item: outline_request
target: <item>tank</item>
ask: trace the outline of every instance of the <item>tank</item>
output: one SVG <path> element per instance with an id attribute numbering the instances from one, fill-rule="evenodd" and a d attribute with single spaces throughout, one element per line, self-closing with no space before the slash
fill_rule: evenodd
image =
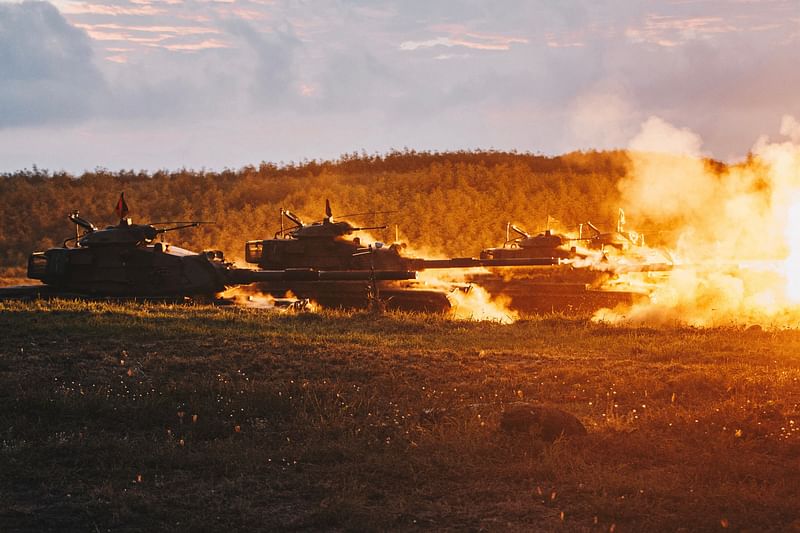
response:
<path id="1" fill-rule="evenodd" d="M 489 248 L 481 251 L 480 257 L 486 259 L 544 257 L 556 257 L 562 259 L 590 258 L 596 250 L 605 253 L 624 254 L 630 259 L 639 256 L 636 260 L 644 260 L 641 252 L 645 250 L 643 235 L 635 232 L 626 232 L 618 227 L 617 231 L 603 232 L 590 221 L 578 225 L 578 235 L 570 236 L 547 229 L 535 235 L 530 234 L 515 224 L 507 223 L 506 240 L 502 247 Z M 515 235 L 512 239 L 511 232 Z"/>
<path id="2" fill-rule="evenodd" d="M 325 216 L 321 221 L 307 224 L 291 211 L 281 209 L 281 229 L 270 239 L 246 241 L 245 260 L 267 270 L 293 268 L 330 269 L 355 272 L 390 271 L 413 272 L 436 269 L 460 269 L 480 267 L 501 267 L 543 265 L 554 265 L 560 260 L 556 257 L 527 257 L 426 259 L 405 256 L 403 244 L 395 243 L 387 246 L 379 242 L 366 245 L 362 243 L 358 231 L 386 228 L 384 226 L 358 227 L 346 221 L 337 221 L 333 218 L 330 202 L 326 200 Z M 432 289 L 419 282 L 379 282 L 375 287 L 390 308 L 419 311 L 443 311 L 451 306 L 447 295 L 454 290 L 469 290 L 469 283 L 453 283 L 449 289 Z M 311 298 L 325 306 L 362 307 L 369 303 L 358 288 L 342 283 L 308 286 L 286 283 L 262 284 L 261 289 L 273 294 L 279 294 L 288 290 L 304 298 Z M 283 224 L 286 219 L 293 224 L 287 229 Z"/>
<path id="3" fill-rule="evenodd" d="M 121 195 L 117 210 L 120 217 L 118 224 L 100 229 L 74 211 L 68 217 L 75 225 L 76 235 L 66 239 L 62 246 L 32 253 L 29 257 L 27 274 L 29 278 L 40 280 L 45 286 L 12 288 L 0 291 L 0 297 L 48 296 L 55 295 L 107 298 L 141 298 L 152 299 L 209 298 L 233 286 L 261 282 L 314 283 L 332 281 L 359 281 L 364 285 L 376 280 L 402 280 L 415 278 L 415 272 L 382 271 L 362 272 L 324 270 L 308 268 L 289 268 L 270 270 L 239 268 L 227 261 L 220 250 L 207 250 L 198 253 L 172 245 L 162 239 L 166 232 L 198 226 L 204 221 L 134 224 L 127 214 L 127 208 Z"/>
<path id="4" fill-rule="evenodd" d="M 506 231 L 506 240 L 502 247 L 489 248 L 481 251 L 480 257 L 484 259 L 515 258 L 543 258 L 548 256 L 559 259 L 557 264 L 522 271 L 481 273 L 467 276 L 467 281 L 478 283 L 495 296 L 502 295 L 510 299 L 511 308 L 527 312 L 550 312 L 587 313 L 602 308 L 648 301 L 651 290 L 672 268 L 672 260 L 666 252 L 646 247 L 643 234 L 624 231 L 624 215 L 620 209 L 620 218 L 616 231 L 604 232 L 590 222 L 578 225 L 578 235 L 569 235 L 548 229 L 535 235 L 530 234 L 518 226 L 508 223 Z"/>
<path id="5" fill-rule="evenodd" d="M 532 257 L 541 258 L 552 258 L 567 259 L 576 257 L 577 249 L 568 238 L 548 229 L 534 237 L 516 225 L 509 223 L 507 227 L 507 233 L 506 240 L 502 247 L 483 249 L 479 255 L 483 259 L 528 258 Z M 515 238 L 508 237 L 511 230 L 516 234 Z"/>
<path id="6" fill-rule="evenodd" d="M 83 218 L 75 211 L 68 216 L 81 234 L 66 240 L 63 246 L 32 253 L 28 261 L 28 277 L 42 281 L 45 285 L 66 293 L 127 297 L 170 297 L 208 295 L 225 290 L 231 265 L 225 261 L 222 252 L 213 250 L 196 253 L 155 239 L 166 232 L 198 225 L 191 223 L 162 228 L 149 224 L 135 224 L 127 217 L 121 218 L 118 224 L 99 229 Z"/>

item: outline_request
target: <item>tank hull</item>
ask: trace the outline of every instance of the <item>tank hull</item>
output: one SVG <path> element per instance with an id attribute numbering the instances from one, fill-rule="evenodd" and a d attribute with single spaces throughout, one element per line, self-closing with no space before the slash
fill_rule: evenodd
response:
<path id="1" fill-rule="evenodd" d="M 64 294 L 74 293 L 82 296 L 163 298 L 208 295 L 225 290 L 227 265 L 206 254 L 197 254 L 175 247 L 160 244 L 134 247 L 108 246 L 101 248 L 55 248 L 31 254 L 28 265 L 28 278 L 40 280 L 57 292 Z"/>
<path id="2" fill-rule="evenodd" d="M 510 283 L 501 279 L 484 280 L 479 284 L 494 297 L 502 297 L 507 299 L 509 308 L 522 313 L 533 314 L 543 314 L 555 312 L 573 315 L 590 314 L 602 308 L 614 308 L 621 305 L 628 306 L 649 301 L 649 296 L 645 293 L 634 291 L 604 290 L 594 289 L 583 283 L 547 283 L 527 281 L 517 281 Z"/>
<path id="3" fill-rule="evenodd" d="M 253 285 L 257 290 L 275 297 L 282 297 L 288 294 L 303 299 L 310 299 L 324 308 L 367 309 L 371 301 L 369 281 L 344 281 L 324 282 L 264 282 Z M 378 290 L 380 299 L 387 309 L 414 312 L 423 312 L 440 313 L 447 312 L 451 306 L 446 291 L 427 289 L 417 283 L 383 281 L 378 283 Z"/>
<path id="4" fill-rule="evenodd" d="M 494 297 L 501 297 L 505 299 L 509 308 L 522 313 L 537 314 L 556 312 L 576 315 L 590 314 L 602 308 L 614 308 L 621 305 L 628 306 L 649 301 L 648 290 L 625 286 L 608 289 L 609 274 L 583 269 L 574 269 L 568 266 L 555 266 L 509 271 L 472 274 L 467 277 L 467 281 L 481 286 Z"/>

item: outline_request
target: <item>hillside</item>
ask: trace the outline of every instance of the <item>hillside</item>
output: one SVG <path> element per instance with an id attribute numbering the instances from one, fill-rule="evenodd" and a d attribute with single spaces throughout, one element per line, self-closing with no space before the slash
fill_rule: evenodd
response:
<path id="1" fill-rule="evenodd" d="M 135 222 L 202 220 L 216 223 L 170 235 L 170 242 L 192 249 L 221 248 L 229 258 L 241 260 L 244 240 L 272 236 L 279 226 L 279 208 L 287 208 L 309 221 L 322 218 L 325 199 L 330 198 L 335 214 L 390 212 L 353 218 L 356 223 L 367 225 L 388 225 L 387 230 L 375 232 L 375 237 L 392 242 L 398 229 L 401 239 L 417 249 L 458 256 L 476 255 L 481 248 L 503 243 L 506 222 L 513 221 L 532 231 L 543 229 L 549 215 L 569 226 L 588 220 L 604 225 L 612 225 L 618 205 L 616 183 L 626 172 L 628 158 L 624 152 L 578 152 L 555 157 L 490 151 L 439 153 L 404 151 L 382 155 L 348 154 L 335 161 L 310 161 L 278 165 L 268 163 L 220 172 L 186 170 L 149 172 L 96 170 L 76 176 L 37 169 L 22 171 L 0 177 L 0 268 L 23 267 L 30 251 L 58 245 L 74 231 L 65 216 L 75 209 L 98 226 L 116 223 L 113 209 L 120 191 L 124 191 Z"/>

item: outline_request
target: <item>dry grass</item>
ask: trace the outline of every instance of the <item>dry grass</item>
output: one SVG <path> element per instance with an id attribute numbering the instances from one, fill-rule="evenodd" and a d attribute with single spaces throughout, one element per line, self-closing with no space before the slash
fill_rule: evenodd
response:
<path id="1" fill-rule="evenodd" d="M 556 316 L 523 321 L 513 325 L 455 322 L 432 316 L 326 313 L 319 315 L 278 315 L 252 309 L 62 302 L 0 304 L 0 531 L 278 530 L 405 530 L 409 529 L 619 531 L 785 530 L 800 526 L 800 332 L 674 329 L 613 328 Z M 576 414 L 588 428 L 589 436 L 546 444 L 528 436 L 506 435 L 497 429 L 502 406 L 521 400 L 551 404 Z"/>
<path id="2" fill-rule="evenodd" d="M 18 285 L 34 285 L 41 283 L 37 280 L 27 278 L 27 268 L 21 267 L 4 267 L 0 269 L 0 287 L 4 287 Z"/>

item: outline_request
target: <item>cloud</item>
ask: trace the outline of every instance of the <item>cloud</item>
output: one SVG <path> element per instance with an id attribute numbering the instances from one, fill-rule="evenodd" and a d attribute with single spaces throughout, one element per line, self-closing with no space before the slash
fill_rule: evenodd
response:
<path id="1" fill-rule="evenodd" d="M 208 39 L 199 42 L 191 43 L 178 43 L 166 44 L 152 43 L 147 46 L 158 47 L 171 51 L 186 52 L 195 52 L 203 50 L 226 48 L 231 48 L 228 43 L 215 39 Z"/>
<path id="2" fill-rule="evenodd" d="M 629 142 L 629 149 L 638 152 L 652 152 L 686 156 L 697 159 L 702 156 L 701 149 L 702 142 L 699 135 L 687 128 L 680 128 L 668 123 L 659 117 L 653 116 L 643 123 L 640 133 Z"/>
<path id="3" fill-rule="evenodd" d="M 367 49 L 362 48 L 348 53 L 332 53 L 326 59 L 322 70 L 312 73 L 318 88 L 316 92 L 317 98 L 312 102 L 314 105 L 303 109 L 304 114 L 314 113 L 337 112 L 363 113 L 367 110 L 378 110 L 384 113 L 395 114 L 398 101 L 409 87 L 394 65 L 388 64 L 378 55 Z"/>
<path id="4" fill-rule="evenodd" d="M 90 28 L 85 30 L 94 41 L 107 41 L 126 42 L 130 44 L 139 44 L 158 43 L 171 37 L 165 34 L 159 34 L 152 36 L 136 36 L 127 32 L 101 30 Z"/>
<path id="5" fill-rule="evenodd" d="M 90 40 L 85 32 L 70 25 L 52 4 L 36 1 L 17 4 L 0 4 L 0 70 L 3 74 L 0 83 L 0 128 L 25 125 L 76 121 L 91 115 L 97 102 L 103 98 L 106 89 L 104 79 L 93 63 L 93 53 Z"/>
<path id="6" fill-rule="evenodd" d="M 149 16 L 162 14 L 166 11 L 161 8 L 154 7 L 149 3 L 139 2 L 137 7 L 129 7 L 99 3 L 96 4 L 84 2 L 68 2 L 61 8 L 61 12 L 68 15 L 84 15 L 88 14 L 95 15 L 124 16 L 123 15 Z M 137 4 L 137 2 L 132 3 Z"/>
<path id="7" fill-rule="evenodd" d="M 162 0 L 52 0 L 65 13 L 66 21 L 49 4 L 0 4 L 0 126 L 105 123 L 103 135 L 113 135 L 130 149 L 126 132 L 135 127 L 174 133 L 208 127 L 205 149 L 191 152 L 187 165 L 203 166 L 216 137 L 218 154 L 235 153 L 243 141 L 228 134 L 242 130 L 266 139 L 266 129 L 295 133 L 298 139 L 272 134 L 268 154 L 253 157 L 319 157 L 358 148 L 372 150 L 403 146 L 419 148 L 512 148 L 548 153 L 623 145 L 651 114 L 701 133 L 708 153 L 725 158 L 746 154 L 756 133 L 776 134 L 775 125 L 783 114 L 800 115 L 794 88 L 800 85 L 800 69 L 796 69 L 797 15 L 785 1 L 767 4 L 700 2 L 631 3 L 623 0 L 554 2 L 464 0 L 456 11 L 448 3 L 419 0 L 349 0 L 331 3 L 282 0 L 237 0 L 233 2 Z M 156 168 L 177 158 L 170 146 L 140 135 L 136 142 L 151 143 L 140 165 Z M 9 166 L 15 151 L 0 145 L 0 162 Z M 252 146 L 266 146 L 266 141 L 253 140 Z"/>
<path id="8" fill-rule="evenodd" d="M 790 138 L 793 143 L 800 144 L 800 123 L 794 116 L 788 115 L 784 115 L 781 122 L 780 133 Z"/>
<path id="9" fill-rule="evenodd" d="M 683 17 L 649 14 L 639 27 L 631 27 L 626 30 L 626 35 L 632 42 L 647 42 L 667 47 L 678 46 L 690 40 L 708 38 L 713 35 L 741 31 L 738 27 L 718 16 L 694 17 L 685 18 Z"/>
<path id="10" fill-rule="evenodd" d="M 509 50 L 512 44 L 527 44 L 529 40 L 522 38 L 501 36 L 495 35 L 483 35 L 475 33 L 469 33 L 462 37 L 441 37 L 420 41 L 405 41 L 400 44 L 399 49 L 405 51 L 411 51 L 419 49 L 431 48 L 439 46 L 450 47 L 462 47 L 477 50 L 487 50 L 500 51 Z"/>
<path id="11" fill-rule="evenodd" d="M 218 35 L 222 32 L 217 28 L 205 26 L 169 25 L 145 25 L 110 23 L 79 23 L 74 26 L 85 30 L 94 41 L 107 41 L 154 48 L 161 48 L 168 51 L 189 53 L 218 48 L 228 48 L 232 45 L 220 38 L 202 38 L 208 35 Z M 124 54 L 119 52 L 119 47 L 106 47 L 107 52 L 117 51 L 118 53 L 106 56 L 106 60 L 123 64 L 128 62 L 132 53 L 141 49 L 130 48 L 126 49 Z"/>
<path id="12" fill-rule="evenodd" d="M 224 24 L 226 33 L 238 48 L 242 57 L 250 66 L 240 74 L 246 76 L 245 83 L 249 85 L 249 91 L 252 98 L 262 106 L 270 107 L 282 104 L 296 95 L 297 77 L 295 70 L 295 59 L 303 45 L 288 22 L 269 32 L 260 31 L 257 25 L 245 20 L 231 20 Z"/>
<path id="13" fill-rule="evenodd" d="M 612 149 L 625 147 L 638 125 L 635 122 L 636 112 L 632 105 L 630 97 L 623 88 L 617 84 L 596 84 L 578 95 L 572 103 L 569 109 L 569 122 L 571 136 L 579 147 L 587 149 Z"/>
<path id="14" fill-rule="evenodd" d="M 168 34 L 178 36 L 213 34 L 219 34 L 220 30 L 216 28 L 200 26 L 160 25 L 124 25 L 113 23 L 91 24 L 83 24 L 79 23 L 74 26 L 88 31 L 87 32 L 95 31 L 116 30 L 120 30 L 129 33 L 149 33 Z"/>
<path id="15" fill-rule="evenodd" d="M 261 11 L 254 9 L 245 9 L 237 8 L 230 10 L 232 14 L 244 20 L 256 21 L 260 21 L 265 20 L 269 18 L 267 14 Z"/>
<path id="16" fill-rule="evenodd" d="M 567 41 L 561 40 L 554 38 L 550 38 L 547 42 L 547 46 L 553 48 L 561 48 L 580 47 L 584 47 L 585 43 L 581 41 L 573 40 L 575 41 Z"/>

